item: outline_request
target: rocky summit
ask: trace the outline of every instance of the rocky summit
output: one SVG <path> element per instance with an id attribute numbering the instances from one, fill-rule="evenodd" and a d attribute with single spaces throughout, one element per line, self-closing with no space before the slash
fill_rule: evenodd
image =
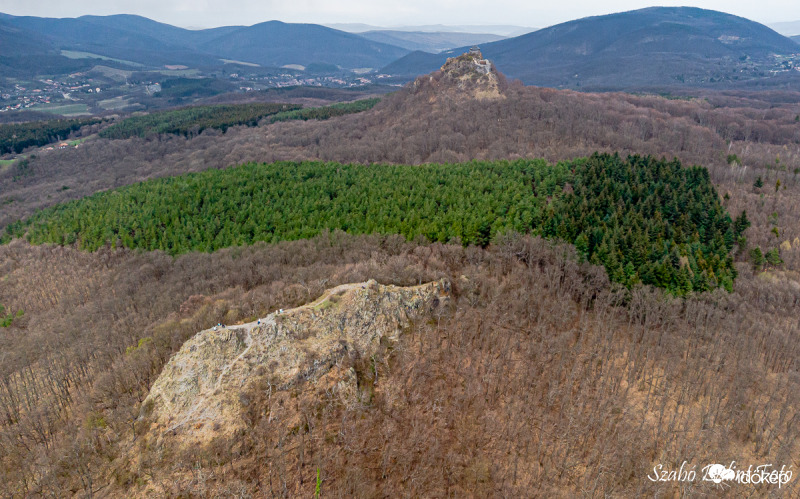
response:
<path id="1" fill-rule="evenodd" d="M 440 70 L 430 75 L 419 77 L 413 84 L 413 89 L 421 89 L 432 86 L 436 97 L 455 98 L 459 99 L 470 98 L 480 100 L 493 100 L 506 98 L 502 91 L 498 74 L 491 61 L 484 58 L 481 52 L 477 47 L 473 47 L 470 51 L 459 56 L 448 59 Z"/>

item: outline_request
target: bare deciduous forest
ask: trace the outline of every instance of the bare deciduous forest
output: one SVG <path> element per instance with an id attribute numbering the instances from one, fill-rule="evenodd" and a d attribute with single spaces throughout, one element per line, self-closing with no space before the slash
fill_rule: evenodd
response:
<path id="1" fill-rule="evenodd" d="M 103 140 L 86 143 L 86 147 L 41 155 L 30 160 L 21 173 L 19 164 L 0 174 L 0 226 L 32 214 L 32 210 L 106 189 L 157 177 L 230 166 L 248 161 L 313 160 L 366 163 L 381 162 L 411 164 L 489 159 L 542 158 L 555 162 L 603 151 L 679 158 L 685 165 L 699 164 L 707 167 L 720 192 L 731 192 L 729 211 L 736 214 L 744 207 L 762 229 L 752 228 L 751 242 L 764 246 L 776 242 L 768 218 L 778 211 L 779 243 L 800 236 L 792 221 L 800 219 L 800 198 L 794 193 L 800 180 L 800 97 L 794 92 L 710 93 L 694 98 L 681 99 L 623 94 L 590 94 L 505 83 L 503 100 L 485 101 L 455 97 L 438 92 L 435 77 L 388 96 L 371 111 L 326 121 L 276 123 L 256 128 L 233 128 L 224 133 L 212 129 L 192 138 L 167 135 L 149 139 Z M 754 192 L 751 185 L 761 175 L 766 187 Z M 781 183 L 779 192 L 773 192 L 778 179 Z"/>
<path id="2" fill-rule="evenodd" d="M 512 237 L 486 249 L 407 243 L 400 236 L 348 236 L 337 232 L 306 241 L 228 249 L 211 254 L 190 254 L 173 259 L 163 254 L 104 250 L 89 254 L 72 249 L 15 243 L 2 247 L 4 303 L 25 310 L 25 317 L 3 332 L 2 423 L 3 494 L 50 494 L 157 490 L 159 494 L 224 495 L 245 492 L 257 495 L 297 496 L 310 494 L 319 467 L 327 496 L 343 497 L 404 494 L 453 496 L 614 494 L 643 496 L 671 491 L 646 479 L 654 461 L 677 467 L 683 459 L 710 462 L 722 455 L 735 461 L 795 463 L 798 443 L 796 313 L 800 298 L 797 281 L 778 271 L 765 280 L 742 266 L 735 293 L 718 292 L 676 300 L 650 288 L 637 288 L 630 294 L 611 286 L 602 268 L 576 263 L 574 249 L 526 237 Z M 161 367 L 186 339 L 210 323 L 239 321 L 278 307 L 307 303 L 329 286 L 375 278 L 382 282 L 408 285 L 443 277 L 453 281 L 456 297 L 451 310 L 433 322 L 420 324 L 378 360 L 352 359 L 354 368 L 374 392 L 371 401 L 345 407 L 313 384 L 266 400 L 258 386 L 252 387 L 253 410 L 246 433 L 190 455 L 172 455 L 147 434 L 147 421 L 137 420 L 140 404 Z M 299 432 L 292 422 L 299 418 L 307 422 Z"/>
<path id="3" fill-rule="evenodd" d="M 289 122 L 182 137 L 92 141 L 79 148 L 30 159 L 26 174 L 0 173 L 0 225 L 21 218 L 37 208 L 135 181 L 251 161 L 300 160 L 413 163 L 535 157 L 556 161 L 603 151 L 677 157 L 686 163 L 706 165 L 727 210 L 734 215 L 745 209 L 752 225 L 745 233 L 749 247 L 777 248 L 783 263 L 760 270 L 747 255 L 736 255 L 737 277 L 732 294 L 721 290 L 676 299 L 648 286 L 627 290 L 610 282 L 603 268 L 579 262 L 574 247 L 512 234 L 484 249 L 386 236 L 351 236 L 337 232 L 305 240 L 181 255 L 103 248 L 91 254 L 71 247 L 33 246 L 19 239 L 0 247 L 0 304 L 22 314 L 0 332 L 0 496 L 63 496 L 306 497 L 314 495 L 318 475 L 322 497 L 528 497 L 720 495 L 739 498 L 745 489 L 709 483 L 658 483 L 647 479 L 656 463 L 675 470 L 684 462 L 800 465 L 800 342 L 800 127 L 796 93 L 712 94 L 685 100 L 618 94 L 588 94 L 503 84 L 504 99 L 490 101 L 459 99 L 438 91 L 436 74 L 387 98 L 370 111 L 323 122 Z M 371 359 L 350 358 L 340 369 L 353 368 L 367 397 L 352 405 L 330 395 L 322 382 L 275 393 L 254 383 L 246 394 L 246 431 L 190 453 L 176 453 L 151 433 L 140 406 L 164 364 L 192 334 L 219 322 L 231 324 L 311 301 L 333 285 L 370 280 L 406 286 L 447 277 L 453 285 L 452 307 L 432 320 L 418 322 L 397 344 Z M 745 490 L 758 496 L 793 496 L 800 493 L 796 478 L 781 489 L 763 484 Z"/>

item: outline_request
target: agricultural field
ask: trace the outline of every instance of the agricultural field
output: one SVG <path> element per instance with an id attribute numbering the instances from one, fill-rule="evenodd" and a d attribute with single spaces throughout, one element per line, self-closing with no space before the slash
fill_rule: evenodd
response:
<path id="1" fill-rule="evenodd" d="M 143 65 L 130 61 L 108 57 L 100 55 L 87 52 L 65 50 L 61 50 L 61 55 L 71 59 L 95 59 L 108 61 L 112 61 L 134 67 L 143 67 Z"/>
<path id="2" fill-rule="evenodd" d="M 88 105 L 84 103 L 61 104 L 57 104 L 45 104 L 33 107 L 31 110 L 49 113 L 66 117 L 72 117 L 90 115 Z"/>
<path id="3" fill-rule="evenodd" d="M 105 110 L 121 110 L 129 107 L 134 104 L 129 98 L 122 96 L 118 96 L 113 98 L 99 101 L 97 104 L 99 107 Z"/>

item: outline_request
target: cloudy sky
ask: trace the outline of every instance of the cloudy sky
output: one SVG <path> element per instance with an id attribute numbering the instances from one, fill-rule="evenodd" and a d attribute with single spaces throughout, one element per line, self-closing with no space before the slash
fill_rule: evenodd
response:
<path id="1" fill-rule="evenodd" d="M 503 24 L 536 27 L 543 27 L 582 17 L 636 9 L 654 5 L 671 6 L 687 5 L 685 1 L 607 0 L 601 3 L 594 0 L 500 0 L 488 1 L 466 0 L 407 0 L 378 3 L 374 0 L 84 0 L 0 0 L 0 12 L 16 15 L 28 15 L 48 17 L 75 17 L 86 14 L 104 15 L 123 13 L 137 14 L 171 24 L 186 27 L 208 27 L 239 24 L 249 25 L 275 19 L 288 22 L 331 23 L 364 23 L 385 26 L 431 24 Z M 800 0 L 696 0 L 693 6 L 728 12 L 764 23 L 800 20 Z"/>

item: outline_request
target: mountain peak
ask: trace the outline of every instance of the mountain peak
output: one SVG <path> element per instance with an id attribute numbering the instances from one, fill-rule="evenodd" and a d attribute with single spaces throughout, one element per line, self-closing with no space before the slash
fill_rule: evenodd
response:
<path id="1" fill-rule="evenodd" d="M 447 59 L 441 70 L 444 74 L 454 78 L 461 79 L 465 76 L 472 78 L 491 74 L 492 65 L 490 61 L 486 60 L 477 46 L 474 46 L 467 52 L 459 56 Z"/>
<path id="2" fill-rule="evenodd" d="M 473 98 L 479 100 L 492 100 L 504 98 L 501 88 L 499 75 L 490 61 L 484 58 L 478 47 L 472 47 L 469 51 L 456 57 L 448 58 L 440 70 L 430 75 L 418 78 L 413 85 L 417 87 L 425 86 L 426 80 L 434 87 L 435 95 L 445 95 L 458 98 Z"/>

